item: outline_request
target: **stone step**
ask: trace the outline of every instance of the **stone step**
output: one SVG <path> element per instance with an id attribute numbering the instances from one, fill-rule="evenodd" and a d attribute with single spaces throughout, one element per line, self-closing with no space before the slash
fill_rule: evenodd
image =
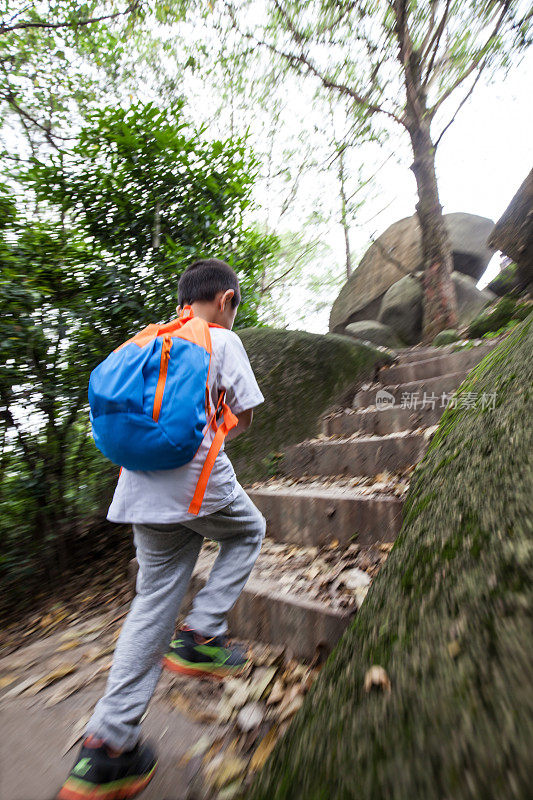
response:
<path id="1" fill-rule="evenodd" d="M 319 652 L 321 657 L 327 655 L 335 646 L 366 594 L 367 586 L 363 583 L 352 591 L 345 590 L 343 597 L 347 605 L 343 605 L 327 592 L 322 592 L 319 587 L 325 577 L 335 571 L 335 565 L 342 561 L 343 548 L 328 549 L 330 560 L 326 563 L 317 548 L 301 548 L 271 543 L 267 537 L 252 574 L 235 605 L 228 615 L 229 632 L 232 636 L 278 646 L 285 646 L 297 659 L 310 660 Z M 217 554 L 216 547 L 203 547 L 179 615 L 184 616 L 190 608 L 193 598 L 204 586 Z M 387 558 L 385 553 L 378 553 L 378 560 Z M 369 576 L 365 573 L 362 577 L 369 583 Z M 316 573 L 310 572 L 314 566 Z"/>
<path id="2" fill-rule="evenodd" d="M 322 431 L 326 436 L 335 435 L 347 437 L 356 433 L 382 436 L 403 431 L 437 425 L 445 409 L 439 397 L 439 402 L 433 405 L 429 404 L 418 408 L 402 408 L 398 405 L 379 409 L 373 407 L 359 410 L 347 409 L 332 415 L 324 420 Z"/>
<path id="3" fill-rule="evenodd" d="M 257 641 L 276 646 L 286 646 L 297 659 L 311 660 L 319 650 L 323 657 L 331 652 L 347 627 L 353 615 L 353 610 L 331 608 L 327 603 L 309 599 L 293 594 L 280 592 L 279 588 L 275 581 L 261 581 L 251 576 L 227 618 L 230 632 L 235 637 Z M 201 573 L 196 573 L 191 580 L 187 595 L 195 595 L 205 584 L 208 575 Z"/>
<path id="4" fill-rule="evenodd" d="M 402 433 L 378 437 L 365 437 L 329 440 L 325 439 L 309 440 L 287 448 L 282 464 L 283 472 L 291 477 L 310 476 L 375 475 L 382 472 L 398 472 L 415 464 L 419 461 L 426 449 L 428 440 L 424 433 Z"/>
<path id="5" fill-rule="evenodd" d="M 453 344 L 440 347 L 418 347 L 408 348 L 396 351 L 397 361 L 398 364 L 410 363 L 414 363 L 418 361 L 425 360 L 447 354 L 452 352 Z"/>
<path id="6" fill-rule="evenodd" d="M 277 541 L 290 542 L 299 545 L 322 547 L 336 541 L 342 545 L 354 541 L 361 546 L 394 541 L 401 527 L 403 500 L 395 495 L 372 491 L 372 487 L 354 488 L 347 486 L 319 484 L 285 486 L 280 482 L 246 489 L 248 494 L 267 520 L 267 536 Z"/>
<path id="7" fill-rule="evenodd" d="M 487 344 L 466 350 L 453 352 L 424 360 L 394 365 L 379 372 L 379 381 L 383 384 L 391 384 L 404 383 L 472 369 L 493 349 L 494 344 Z"/>
<path id="8" fill-rule="evenodd" d="M 408 407 L 412 410 L 416 410 L 422 405 L 432 404 L 441 405 L 443 395 L 449 395 L 453 394 L 468 374 L 468 369 L 458 372 L 431 378 L 397 384 L 385 385 L 375 385 L 371 388 L 360 390 L 356 395 L 354 401 L 354 408 L 364 408 L 378 405 L 382 408 L 401 403 L 404 407 Z"/>

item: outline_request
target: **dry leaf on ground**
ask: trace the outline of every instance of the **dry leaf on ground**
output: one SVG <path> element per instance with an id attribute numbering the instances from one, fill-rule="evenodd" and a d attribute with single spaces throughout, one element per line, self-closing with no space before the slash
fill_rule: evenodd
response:
<path id="1" fill-rule="evenodd" d="M 77 664 L 63 664 L 35 682 L 31 687 L 26 690 L 26 696 L 33 696 L 47 687 L 69 675 L 77 670 Z"/>
<path id="2" fill-rule="evenodd" d="M 381 689 L 387 693 L 391 693 L 391 683 L 386 671 L 380 666 L 374 665 L 366 672 L 364 680 L 364 688 L 366 692 L 370 692 L 374 688 Z"/>

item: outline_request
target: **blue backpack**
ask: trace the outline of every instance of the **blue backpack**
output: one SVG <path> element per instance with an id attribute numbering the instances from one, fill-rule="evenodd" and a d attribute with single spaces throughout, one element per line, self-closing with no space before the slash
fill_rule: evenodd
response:
<path id="1" fill-rule="evenodd" d="M 151 324 L 115 350 L 91 372 L 89 386 L 90 417 L 95 444 L 106 457 L 116 464 L 129 470 L 161 470 L 179 467 L 193 460 L 210 426 L 215 435 L 201 472 L 189 509 L 191 515 L 199 512 L 209 477 L 219 451 L 227 434 L 239 421 L 226 404 L 223 392 L 215 409 L 211 409 L 208 381 L 211 356 L 211 327 L 221 327 L 194 316 L 190 306 L 186 306 L 180 317 L 165 325 Z"/>

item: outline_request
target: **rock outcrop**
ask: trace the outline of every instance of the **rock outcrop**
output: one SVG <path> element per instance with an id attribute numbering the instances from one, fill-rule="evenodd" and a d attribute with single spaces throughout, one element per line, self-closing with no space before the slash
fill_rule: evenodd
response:
<path id="1" fill-rule="evenodd" d="M 418 217 L 414 215 L 394 223 L 371 245 L 358 266 L 341 290 L 332 307 L 329 326 L 331 331 L 341 333 L 349 323 L 365 319 L 378 319 L 382 298 L 389 287 L 406 275 L 419 271 L 423 267 Z M 493 225 L 492 220 L 463 212 L 444 215 L 453 251 L 454 269 L 477 279 L 482 275 L 493 253 L 485 244 Z"/>
<path id="2" fill-rule="evenodd" d="M 275 455 L 281 448 L 318 433 L 320 429 L 320 415 L 341 399 L 345 392 L 362 380 L 372 377 L 377 366 L 390 362 L 390 357 L 371 346 L 345 336 L 315 334 L 299 331 L 290 331 L 268 328 L 250 328 L 237 331 L 245 347 L 265 400 L 255 411 L 253 424 L 247 434 L 229 443 L 227 449 L 240 482 L 254 481 L 267 476 L 269 459 L 275 459 Z"/>
<path id="3" fill-rule="evenodd" d="M 411 345 L 420 342 L 422 335 L 423 295 L 421 272 L 414 275 L 407 275 L 391 286 L 383 295 L 379 317 L 380 322 L 392 329 L 398 336 L 404 344 Z M 471 278 L 458 272 L 452 272 L 452 279 L 456 290 L 458 310 L 458 321 L 460 325 L 466 325 L 489 303 L 495 299 L 495 295 L 487 289 L 478 290 L 475 281 Z"/>
<path id="4" fill-rule="evenodd" d="M 533 169 L 532 169 L 500 219 L 496 224 L 489 237 L 489 246 L 502 251 L 517 263 L 518 283 L 518 289 L 533 289 Z"/>
<path id="5" fill-rule="evenodd" d="M 400 338 L 404 344 L 413 345 L 420 341 L 422 328 L 422 310 L 423 292 L 421 279 L 414 275 L 406 275 L 390 287 L 383 296 L 379 317 L 380 322 L 390 327 Z"/>
<path id="6" fill-rule="evenodd" d="M 359 340 L 372 342 L 374 344 L 391 348 L 401 347 L 401 341 L 395 333 L 390 327 L 375 320 L 362 320 L 349 324 L 346 328 L 343 334 L 351 336 Z"/>
<path id="7" fill-rule="evenodd" d="M 456 402 L 446 410 L 424 458 L 414 472 L 404 510 L 403 528 L 383 568 L 379 571 L 354 621 L 325 665 L 286 734 L 279 741 L 246 795 L 247 800 L 316 800 L 320 798 L 370 800 L 474 800 L 525 800 L 531 797 L 533 750 L 531 746 L 531 716 L 533 636 L 530 617 L 533 569 L 531 554 L 531 497 L 533 492 L 531 406 L 533 315 L 471 372 L 458 392 Z M 498 398 L 484 407 L 471 405 L 470 398 Z"/>

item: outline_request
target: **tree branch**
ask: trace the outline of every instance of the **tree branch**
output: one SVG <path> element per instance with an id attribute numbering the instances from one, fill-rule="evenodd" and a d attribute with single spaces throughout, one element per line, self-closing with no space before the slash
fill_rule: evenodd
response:
<path id="1" fill-rule="evenodd" d="M 479 80 L 483 70 L 484 63 L 480 68 L 476 77 L 471 86 L 469 90 L 461 102 L 458 106 L 455 112 L 449 121 L 445 126 L 437 138 L 434 144 L 434 149 L 436 150 L 439 144 L 445 133 L 455 120 L 459 112 L 464 105 L 472 94 L 475 87 Z"/>
<path id="2" fill-rule="evenodd" d="M 446 99 L 479 67 L 480 74 L 487 64 L 486 51 L 491 42 L 496 36 L 508 11 L 508 3 L 505 3 L 501 13 L 491 34 L 482 48 L 469 67 L 442 95 L 434 104 L 430 112 L 433 115 Z"/>
<path id="3" fill-rule="evenodd" d="M 420 87 L 420 78 L 417 59 L 414 53 L 408 25 L 408 5 L 407 0 L 395 0 L 391 5 L 396 19 L 395 29 L 399 47 L 399 59 L 402 65 L 405 79 L 407 117 L 411 123 L 416 120 L 420 121 L 424 115 L 425 109 L 421 104 Z"/>
<path id="4" fill-rule="evenodd" d="M 430 19 L 428 25 L 428 29 L 426 35 L 423 40 L 418 51 L 423 54 L 430 41 L 434 27 L 436 14 L 436 10 L 439 2 L 439 0 L 430 0 L 431 8 Z"/>
<path id="5" fill-rule="evenodd" d="M 378 104 L 372 102 L 354 90 L 344 84 L 335 81 L 322 74 L 304 53 L 295 54 L 286 52 L 278 49 L 273 45 L 268 42 L 257 38 L 253 34 L 241 31 L 238 26 L 232 6 L 226 3 L 231 18 L 234 26 L 242 36 L 253 41 L 260 46 L 265 47 L 276 55 L 280 56 L 290 63 L 294 67 L 303 67 L 310 73 L 319 79 L 325 88 L 332 89 L 343 95 L 350 97 L 355 103 L 368 111 L 372 114 L 377 113 L 387 116 L 399 124 L 405 127 L 406 123 L 404 119 L 393 112 L 387 110 Z"/>
<path id="6" fill-rule="evenodd" d="M 72 140 L 75 137 L 68 137 L 53 133 L 49 126 L 41 123 L 19 105 L 15 98 L 16 97 L 10 87 L 5 94 L 4 92 L 4 98 L 8 104 L 19 116 L 24 126 L 24 120 L 31 122 L 34 126 L 43 131 L 49 144 L 57 149 L 57 145 L 54 139 L 60 139 L 64 141 Z"/>
<path id="7" fill-rule="evenodd" d="M 0 23 L 0 35 L 11 32 L 15 30 L 28 29 L 61 29 L 82 27 L 104 21 L 108 21 L 123 16 L 127 15 L 138 9 L 140 5 L 140 0 L 134 0 L 125 10 L 111 14 L 68 22 L 49 23 L 45 22 L 20 22 L 13 25 L 5 24 Z"/>
<path id="8" fill-rule="evenodd" d="M 31 471 L 35 471 L 37 467 L 37 461 L 33 455 L 24 435 L 20 427 L 14 418 L 9 406 L 9 397 L 8 393 L 4 387 L 0 385 L 0 398 L 4 406 L 0 411 L 0 417 L 15 431 L 26 462 Z"/>
<path id="9" fill-rule="evenodd" d="M 426 73 L 423 79 L 423 85 L 426 86 L 431 74 L 436 56 L 440 45 L 440 41 L 445 28 L 446 23 L 448 16 L 450 4 L 450 0 L 446 0 L 445 8 L 441 19 L 433 36 L 426 49 L 421 52 L 421 64 L 423 64 L 434 44 L 434 47 Z"/>

